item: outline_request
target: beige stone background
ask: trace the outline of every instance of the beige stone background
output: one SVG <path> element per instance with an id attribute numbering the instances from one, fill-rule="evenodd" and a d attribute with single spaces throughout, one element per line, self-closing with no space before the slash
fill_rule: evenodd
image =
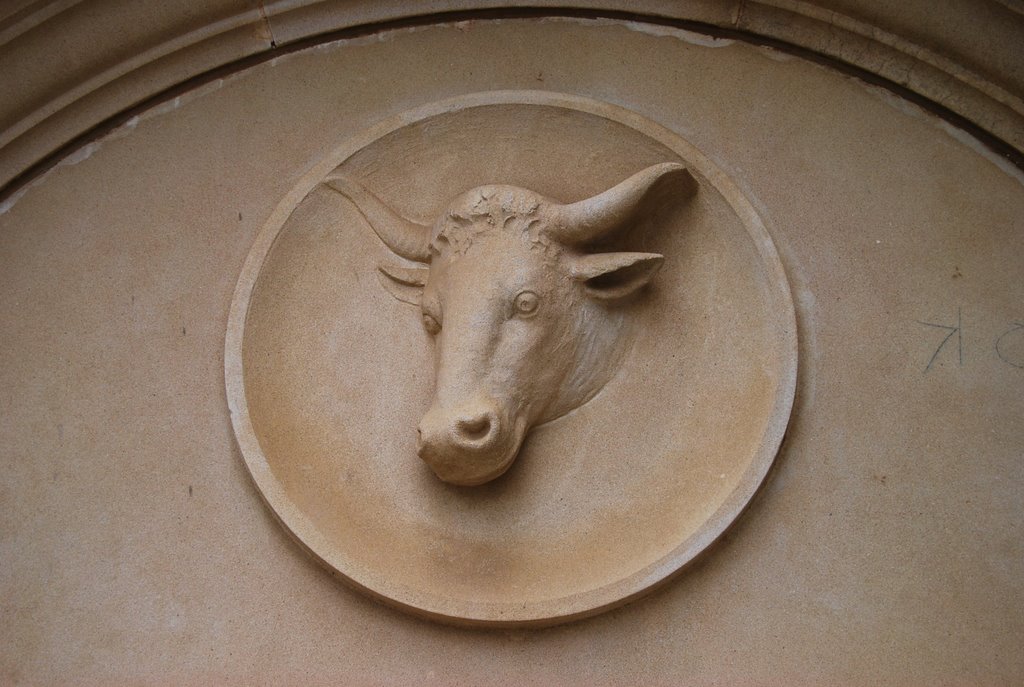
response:
<path id="1" fill-rule="evenodd" d="M 812 51 L 806 59 L 744 40 L 716 39 L 620 17 L 459 17 L 324 43 L 207 80 L 186 81 L 207 69 L 270 50 L 332 30 L 426 11 L 397 3 L 286 3 L 189 11 L 171 2 L 133 12 L 117 3 L 13 2 L 0 15 L 3 111 L 2 179 L 24 182 L 0 204 L 0 677 L 5 684 L 522 684 L 1019 684 L 1024 677 L 1024 282 L 1024 196 L 1021 171 L 947 119 L 814 60 L 828 55 L 891 78 L 966 119 L 957 123 L 1021 147 L 1021 15 L 1019 2 L 904 3 L 643 3 L 629 8 L 748 32 Z M 235 280 L 254 237 L 277 203 L 339 138 L 396 113 L 446 97 L 496 88 L 561 91 L 622 105 L 674 130 L 715 160 L 757 205 L 782 256 L 797 303 L 801 343 L 797 402 L 787 439 L 768 483 L 746 514 L 701 562 L 651 596 L 596 618 L 546 630 L 509 632 L 455 629 L 408 617 L 344 588 L 289 539 L 260 500 L 234 444 L 223 387 L 223 335 Z M 181 89 L 80 148 L 61 146 L 176 83 Z"/>

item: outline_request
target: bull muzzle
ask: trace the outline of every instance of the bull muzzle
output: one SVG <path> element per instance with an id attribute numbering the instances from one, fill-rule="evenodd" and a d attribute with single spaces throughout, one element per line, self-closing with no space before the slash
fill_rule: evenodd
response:
<path id="1" fill-rule="evenodd" d="M 479 400 L 454 409 L 445 409 L 435 403 L 422 418 L 418 428 L 417 453 L 441 480 L 457 485 L 470 486 L 481 484 L 496 478 L 507 471 L 516 457 L 524 436 L 523 424 L 508 417 L 494 401 Z"/>

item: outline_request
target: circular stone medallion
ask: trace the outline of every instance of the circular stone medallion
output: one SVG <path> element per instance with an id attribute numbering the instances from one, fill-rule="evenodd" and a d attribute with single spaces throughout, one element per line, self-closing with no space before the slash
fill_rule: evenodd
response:
<path id="1" fill-rule="evenodd" d="M 600 102 L 547 92 L 485 92 L 434 104 L 394 118 L 343 144 L 305 177 L 273 213 L 248 256 L 233 301 L 226 341 L 226 384 L 235 433 L 254 482 L 285 527 L 326 566 L 370 594 L 421 615 L 467 624 L 542 625 L 587 616 L 634 598 L 679 570 L 716 540 L 749 502 L 771 466 L 787 424 L 795 388 L 797 350 L 794 310 L 783 270 L 769 236 L 751 205 L 723 173 L 680 137 L 632 112 Z M 424 327 L 420 308 L 393 298 L 378 267 L 396 260 L 354 201 L 323 183 L 330 178 L 352 179 L 406 219 L 430 225 L 463 192 L 487 183 L 522 187 L 565 204 L 593 197 L 643 169 L 668 162 L 684 164 L 696 181 L 696 192 L 635 232 L 626 250 L 663 254 L 662 268 L 626 307 L 631 339 L 622 356 L 607 362 L 610 379 L 587 403 L 531 429 L 507 473 L 478 486 L 455 486 L 440 480 L 417 455 L 417 427 L 434 399 L 437 342 Z"/>

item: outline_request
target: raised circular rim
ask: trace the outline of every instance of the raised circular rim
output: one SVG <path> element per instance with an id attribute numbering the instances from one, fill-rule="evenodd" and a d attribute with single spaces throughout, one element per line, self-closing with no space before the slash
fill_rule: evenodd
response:
<path id="1" fill-rule="evenodd" d="M 503 626 L 531 626 L 550 625 L 594 615 L 634 599 L 671 578 L 715 542 L 748 505 L 773 464 L 789 421 L 795 394 L 797 370 L 797 333 L 795 309 L 784 268 L 769 234 L 753 206 L 731 180 L 700 151 L 672 131 L 629 109 L 581 96 L 542 91 L 501 90 L 472 93 L 435 102 L 394 116 L 347 140 L 307 172 L 276 207 L 262 227 L 247 256 L 234 291 L 225 338 L 225 384 L 232 425 L 242 456 L 261 496 L 282 525 L 314 558 L 348 583 L 374 597 L 415 614 L 457 624 Z M 699 175 L 716 187 L 739 217 L 755 245 L 767 275 L 768 293 L 781 320 L 779 333 L 781 356 L 778 385 L 760 447 L 736 487 L 703 525 L 662 558 L 613 583 L 573 595 L 523 603 L 470 602 L 431 594 L 392 582 L 346 558 L 294 504 L 275 479 L 252 425 L 246 397 L 243 363 L 244 332 L 253 290 L 272 245 L 295 207 L 330 172 L 350 156 L 381 137 L 403 127 L 447 112 L 503 104 L 526 104 L 563 108 L 603 117 L 635 129 L 675 151 Z"/>

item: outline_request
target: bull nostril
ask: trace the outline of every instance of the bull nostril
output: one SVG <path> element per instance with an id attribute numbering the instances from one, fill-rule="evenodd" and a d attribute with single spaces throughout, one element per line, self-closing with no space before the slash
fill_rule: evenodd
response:
<path id="1" fill-rule="evenodd" d="M 492 424 L 491 418 L 487 415 L 482 415 L 474 418 L 462 419 L 457 422 L 457 428 L 461 436 L 466 439 L 473 441 L 477 441 L 486 438 L 489 434 L 491 430 Z"/>

